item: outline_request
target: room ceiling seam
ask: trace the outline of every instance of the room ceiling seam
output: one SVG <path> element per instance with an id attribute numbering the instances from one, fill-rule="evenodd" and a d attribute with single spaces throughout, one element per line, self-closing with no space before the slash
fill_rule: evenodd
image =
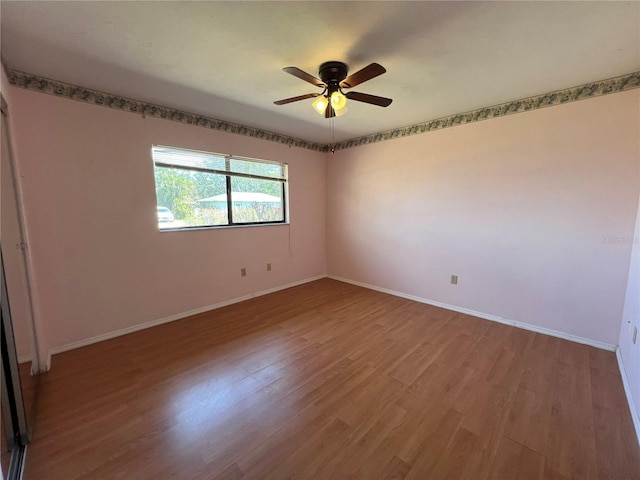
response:
<path id="1" fill-rule="evenodd" d="M 640 87 L 640 71 L 512 101 L 385 131 L 331 144 L 324 145 L 260 129 L 171 108 L 95 90 L 16 70 L 9 68 L 4 64 L 10 85 L 29 90 L 137 114 L 144 117 L 148 115 L 153 117 L 274 142 L 300 148 L 321 152 L 340 150 L 415 135 L 518 113 L 522 113 L 548 107 L 625 91 Z"/>

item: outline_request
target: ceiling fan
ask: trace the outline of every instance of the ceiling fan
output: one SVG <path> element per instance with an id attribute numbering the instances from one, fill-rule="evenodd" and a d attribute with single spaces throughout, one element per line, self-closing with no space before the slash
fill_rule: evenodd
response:
<path id="1" fill-rule="evenodd" d="M 317 112 L 328 118 L 343 115 L 347 110 L 346 105 L 347 99 L 379 106 L 386 107 L 392 103 L 392 99 L 358 92 L 351 91 L 345 94 L 341 89 L 349 89 L 380 75 L 386 72 L 385 68 L 376 63 L 372 63 L 351 75 L 347 76 L 348 67 L 344 62 L 331 61 L 320 64 L 319 71 L 320 79 L 313 76 L 296 67 L 289 67 L 283 68 L 284 71 L 324 90 L 320 93 L 310 93 L 273 102 L 277 105 L 282 105 L 306 99 L 319 97 L 312 103 Z"/>

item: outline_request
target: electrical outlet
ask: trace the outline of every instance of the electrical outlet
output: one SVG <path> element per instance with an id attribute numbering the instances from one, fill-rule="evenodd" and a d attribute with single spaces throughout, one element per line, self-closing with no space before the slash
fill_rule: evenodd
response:
<path id="1" fill-rule="evenodd" d="M 458 283 L 458 276 L 456 275 L 451 275 L 451 284 L 453 285 L 457 285 Z"/>
<path id="2" fill-rule="evenodd" d="M 247 275 L 246 268 L 242 268 L 240 269 L 241 275 L 241 277 L 245 277 Z"/>
<path id="3" fill-rule="evenodd" d="M 271 263 L 267 263 L 266 265 L 266 269 L 267 271 L 271 271 L 272 270 Z"/>

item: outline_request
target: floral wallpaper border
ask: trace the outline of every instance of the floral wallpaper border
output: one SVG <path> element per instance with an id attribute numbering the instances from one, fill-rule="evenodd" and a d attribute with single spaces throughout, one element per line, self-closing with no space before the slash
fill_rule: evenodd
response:
<path id="1" fill-rule="evenodd" d="M 489 119 L 619 92 L 640 87 L 640 71 L 591 83 L 500 104 L 387 131 L 360 137 L 330 145 L 323 145 L 279 134 L 208 117 L 89 89 L 15 70 L 7 69 L 10 84 L 26 89 L 134 113 L 144 116 L 151 116 L 187 124 L 266 140 L 315 151 L 325 152 L 345 149 L 359 146 L 428 132 Z"/>
<path id="2" fill-rule="evenodd" d="M 348 140 L 335 145 L 332 149 L 337 150 L 413 135 L 426 133 L 432 131 L 504 116 L 538 109 L 619 92 L 636 88 L 640 88 L 640 71 L 629 74 L 566 89 L 530 97 L 441 118 L 413 125 Z"/>
<path id="3" fill-rule="evenodd" d="M 221 120 L 202 115 L 190 113 L 170 108 L 94 90 L 23 72 L 8 69 L 8 79 L 11 85 L 35 91 L 138 114 L 144 116 L 149 116 L 207 128 L 285 144 L 291 147 L 298 147 L 316 151 L 328 151 L 327 146 L 279 134 Z"/>

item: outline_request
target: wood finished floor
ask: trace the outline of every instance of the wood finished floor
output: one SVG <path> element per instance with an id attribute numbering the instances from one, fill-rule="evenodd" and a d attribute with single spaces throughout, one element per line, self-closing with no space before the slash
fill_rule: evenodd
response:
<path id="1" fill-rule="evenodd" d="M 28 451 L 25 480 L 118 479 L 454 479 L 640 479 L 640 453 L 613 353 L 325 279 L 55 356 L 51 371 L 41 379 L 34 436 Z"/>

